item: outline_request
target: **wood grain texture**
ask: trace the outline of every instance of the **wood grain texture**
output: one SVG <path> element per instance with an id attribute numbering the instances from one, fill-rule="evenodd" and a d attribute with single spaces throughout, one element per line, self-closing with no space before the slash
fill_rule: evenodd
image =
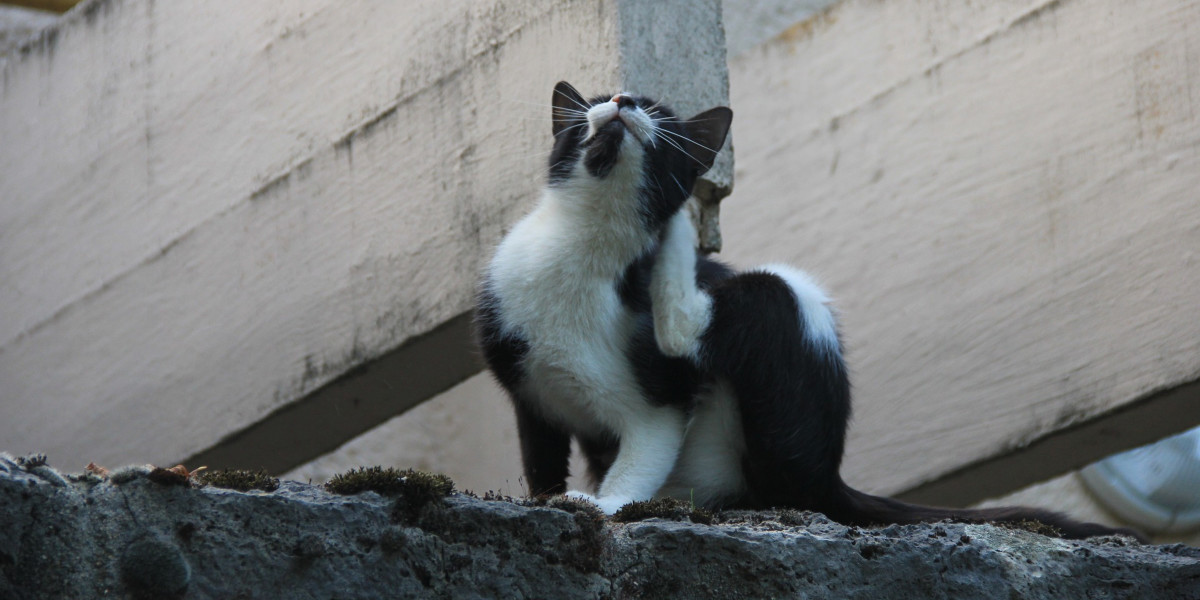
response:
<path id="1" fill-rule="evenodd" d="M 846 0 L 731 63 L 731 93 L 737 117 L 738 189 L 725 203 L 726 256 L 743 265 L 783 259 L 810 270 L 826 284 L 840 307 L 856 390 L 856 410 L 845 465 L 848 482 L 868 490 L 893 493 L 1012 450 L 1150 395 L 1200 379 L 1200 121 L 1200 3 L 1167 1 L 1128 3 L 1088 0 L 958 3 L 927 0 Z M 1063 456 L 1061 473 L 1078 457 Z"/>

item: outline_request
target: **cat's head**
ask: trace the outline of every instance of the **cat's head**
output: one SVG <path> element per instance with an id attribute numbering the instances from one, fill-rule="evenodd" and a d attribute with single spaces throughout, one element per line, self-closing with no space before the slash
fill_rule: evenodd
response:
<path id="1" fill-rule="evenodd" d="M 555 85 L 552 104 L 554 147 L 550 157 L 550 185 L 559 185 L 578 178 L 601 180 L 621 177 L 636 178 L 653 220 L 661 223 L 678 209 L 690 194 L 697 178 L 710 169 L 725 140 L 732 118 L 732 111 L 726 107 L 713 108 L 688 119 L 681 119 L 669 108 L 651 99 L 626 93 L 600 96 L 587 100 L 566 81 Z"/>

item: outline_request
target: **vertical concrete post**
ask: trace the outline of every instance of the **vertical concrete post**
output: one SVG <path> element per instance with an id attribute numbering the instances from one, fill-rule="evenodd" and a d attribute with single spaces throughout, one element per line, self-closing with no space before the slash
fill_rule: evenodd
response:
<path id="1" fill-rule="evenodd" d="M 669 0 L 661 2 L 643 2 L 627 0 L 620 3 L 622 80 L 628 89 L 661 99 L 671 105 L 683 119 L 712 107 L 728 104 L 729 90 L 724 26 L 720 22 L 721 1 L 688 2 L 683 0 Z M 733 152 L 731 135 L 713 167 L 695 186 L 690 208 L 700 236 L 701 249 L 706 252 L 718 252 L 722 245 L 719 224 L 719 202 L 733 190 Z"/>

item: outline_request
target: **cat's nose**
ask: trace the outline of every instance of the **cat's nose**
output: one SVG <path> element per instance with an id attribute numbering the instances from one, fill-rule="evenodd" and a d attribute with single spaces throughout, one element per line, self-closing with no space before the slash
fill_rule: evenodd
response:
<path id="1" fill-rule="evenodd" d="M 618 105 L 618 109 L 637 106 L 632 97 L 622 94 L 618 94 L 610 100 Z"/>

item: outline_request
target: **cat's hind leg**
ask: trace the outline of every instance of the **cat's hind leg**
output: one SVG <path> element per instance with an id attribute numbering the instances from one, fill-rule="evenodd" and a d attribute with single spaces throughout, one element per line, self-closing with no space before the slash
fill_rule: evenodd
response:
<path id="1" fill-rule="evenodd" d="M 827 503 L 823 495 L 837 488 L 839 467 L 843 452 L 845 432 L 850 410 L 849 383 L 839 344 L 834 317 L 825 294 L 805 273 L 780 264 L 739 274 L 712 288 L 712 319 L 701 340 L 702 369 L 716 377 L 726 379 L 736 395 L 745 439 L 748 496 L 754 505 L 820 508 Z"/>
<path id="2" fill-rule="evenodd" d="M 569 434 L 546 421 L 531 404 L 529 400 L 518 397 L 513 398 L 517 420 L 517 428 L 526 482 L 531 497 L 560 494 L 566 491 L 566 480 L 569 474 L 570 442 Z"/>

